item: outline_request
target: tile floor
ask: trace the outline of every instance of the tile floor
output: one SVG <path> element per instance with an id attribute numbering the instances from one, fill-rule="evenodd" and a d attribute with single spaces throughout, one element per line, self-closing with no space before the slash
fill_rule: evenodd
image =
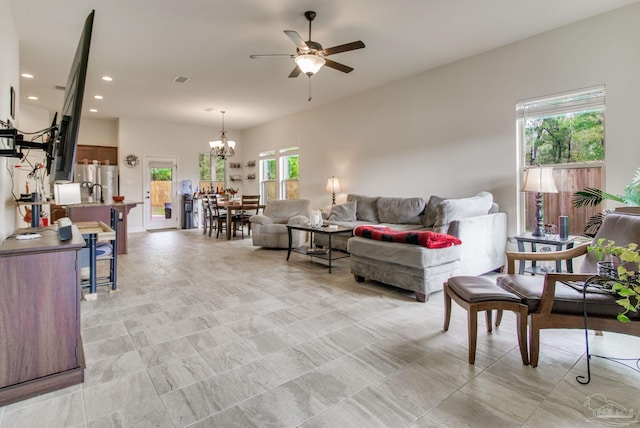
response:
<path id="1" fill-rule="evenodd" d="M 592 410 L 610 399 L 626 409 L 640 409 L 640 374 L 611 361 L 592 358 L 592 382 L 584 387 L 574 377 L 586 374 L 582 331 L 543 331 L 539 368 L 523 366 L 518 352 L 513 314 L 506 315 L 502 326 L 489 335 L 480 331 L 476 365 L 467 364 L 466 312 L 455 306 L 450 331 L 442 332 L 442 293 L 436 293 L 426 305 L 416 302 L 412 294 L 371 282 L 356 283 L 349 272 L 348 260 L 339 261 L 332 275 L 323 266 L 295 253 L 287 263 L 286 252 L 251 247 L 250 239 L 226 241 L 204 236 L 197 230 L 131 234 L 129 254 L 119 257 L 119 293 L 110 294 L 100 289 L 98 301 L 82 301 L 82 332 L 87 365 L 83 384 L 0 408 L 0 428 L 35 427 L 399 427 L 476 427 L 605 426 L 603 419 L 591 419 Z M 589 335 L 593 353 L 623 357 L 640 356 L 640 339 L 607 333 L 603 337 Z"/>

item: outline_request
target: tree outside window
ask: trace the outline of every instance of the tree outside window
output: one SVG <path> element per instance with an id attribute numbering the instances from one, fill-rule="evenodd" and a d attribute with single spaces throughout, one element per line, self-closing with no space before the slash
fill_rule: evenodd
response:
<path id="1" fill-rule="evenodd" d="M 521 156 L 519 160 L 522 176 L 528 166 L 553 166 L 555 183 L 559 194 L 544 194 L 544 217 L 547 224 L 557 224 L 558 216 L 567 214 L 570 218 L 570 234 L 580 235 L 588 219 L 601 209 L 597 207 L 575 209 L 571 202 L 574 192 L 589 187 L 602 188 L 602 170 L 604 159 L 604 104 L 605 98 L 604 87 L 598 87 L 517 103 L 517 113 L 520 131 Z M 524 194 L 521 203 L 524 220 L 524 229 L 529 231 L 534 228 L 535 194 Z"/>

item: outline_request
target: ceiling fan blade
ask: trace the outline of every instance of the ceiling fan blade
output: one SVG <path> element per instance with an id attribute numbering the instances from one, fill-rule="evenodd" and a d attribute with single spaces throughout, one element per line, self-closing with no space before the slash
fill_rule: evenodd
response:
<path id="1" fill-rule="evenodd" d="M 339 53 L 358 49 L 365 48 L 365 44 L 361 41 L 353 42 L 328 48 L 324 50 L 326 56 L 333 55 Z"/>
<path id="2" fill-rule="evenodd" d="M 325 66 L 341 71 L 345 73 L 349 73 L 349 72 L 353 71 L 353 68 L 337 62 L 333 61 L 329 59 L 325 58 Z"/>
<path id="3" fill-rule="evenodd" d="M 292 78 L 298 77 L 298 76 L 301 72 L 301 70 L 296 64 L 296 66 L 289 75 L 289 76 L 287 77 Z"/>
<path id="4" fill-rule="evenodd" d="M 296 56 L 292 54 L 253 54 L 248 56 L 252 59 L 256 59 L 266 57 L 285 56 L 290 58 L 294 58 Z"/>
<path id="5" fill-rule="evenodd" d="M 296 31 L 290 30 L 284 30 L 284 32 L 293 42 L 297 47 L 299 49 L 303 51 L 307 51 L 310 49 L 309 48 L 306 43 Z"/>

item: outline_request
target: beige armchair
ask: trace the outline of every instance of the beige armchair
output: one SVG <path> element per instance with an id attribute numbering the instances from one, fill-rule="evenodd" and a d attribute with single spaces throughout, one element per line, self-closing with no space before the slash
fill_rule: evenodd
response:
<path id="1" fill-rule="evenodd" d="M 267 203 L 262 214 L 254 215 L 250 217 L 253 245 L 271 248 L 288 248 L 288 237 L 287 224 L 308 224 L 310 216 L 310 201 L 305 199 L 300 199 L 296 200 L 279 200 L 271 201 Z M 298 247 L 304 245 L 307 240 L 307 234 L 302 231 L 292 231 L 292 247 Z"/>
<path id="2" fill-rule="evenodd" d="M 585 281 L 597 272 L 597 261 L 593 253 L 586 251 L 590 242 L 568 250 L 543 253 L 507 252 L 507 274 L 497 278 L 497 285 L 519 296 L 523 304 L 528 305 L 529 319 L 529 338 L 530 360 L 532 367 L 536 367 L 539 359 L 540 329 L 584 329 L 584 318 L 585 306 L 588 317 L 588 325 L 590 329 L 640 336 L 640 316 L 636 314 L 631 315 L 632 323 L 620 323 L 615 316 L 623 310 L 616 302 L 618 296 L 605 294 L 589 293 L 583 299 L 583 292 L 567 285 L 562 281 Z M 593 242 L 601 238 L 615 241 L 617 245 L 625 245 L 632 242 L 640 243 L 640 215 L 618 214 L 607 214 Z M 579 273 L 549 273 L 543 276 L 517 275 L 514 262 L 522 260 L 551 261 L 564 260 L 585 255 Z M 497 323 L 499 325 L 500 312 Z"/>

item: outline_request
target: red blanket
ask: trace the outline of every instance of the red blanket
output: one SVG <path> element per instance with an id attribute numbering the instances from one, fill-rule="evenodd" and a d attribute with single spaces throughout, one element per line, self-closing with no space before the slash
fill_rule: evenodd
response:
<path id="1" fill-rule="evenodd" d="M 457 238 L 450 235 L 428 231 L 400 231 L 382 226 L 357 226 L 354 231 L 354 235 L 366 238 L 390 242 L 395 242 L 421 245 L 427 248 L 443 248 L 455 245 L 459 245 L 463 242 Z"/>

